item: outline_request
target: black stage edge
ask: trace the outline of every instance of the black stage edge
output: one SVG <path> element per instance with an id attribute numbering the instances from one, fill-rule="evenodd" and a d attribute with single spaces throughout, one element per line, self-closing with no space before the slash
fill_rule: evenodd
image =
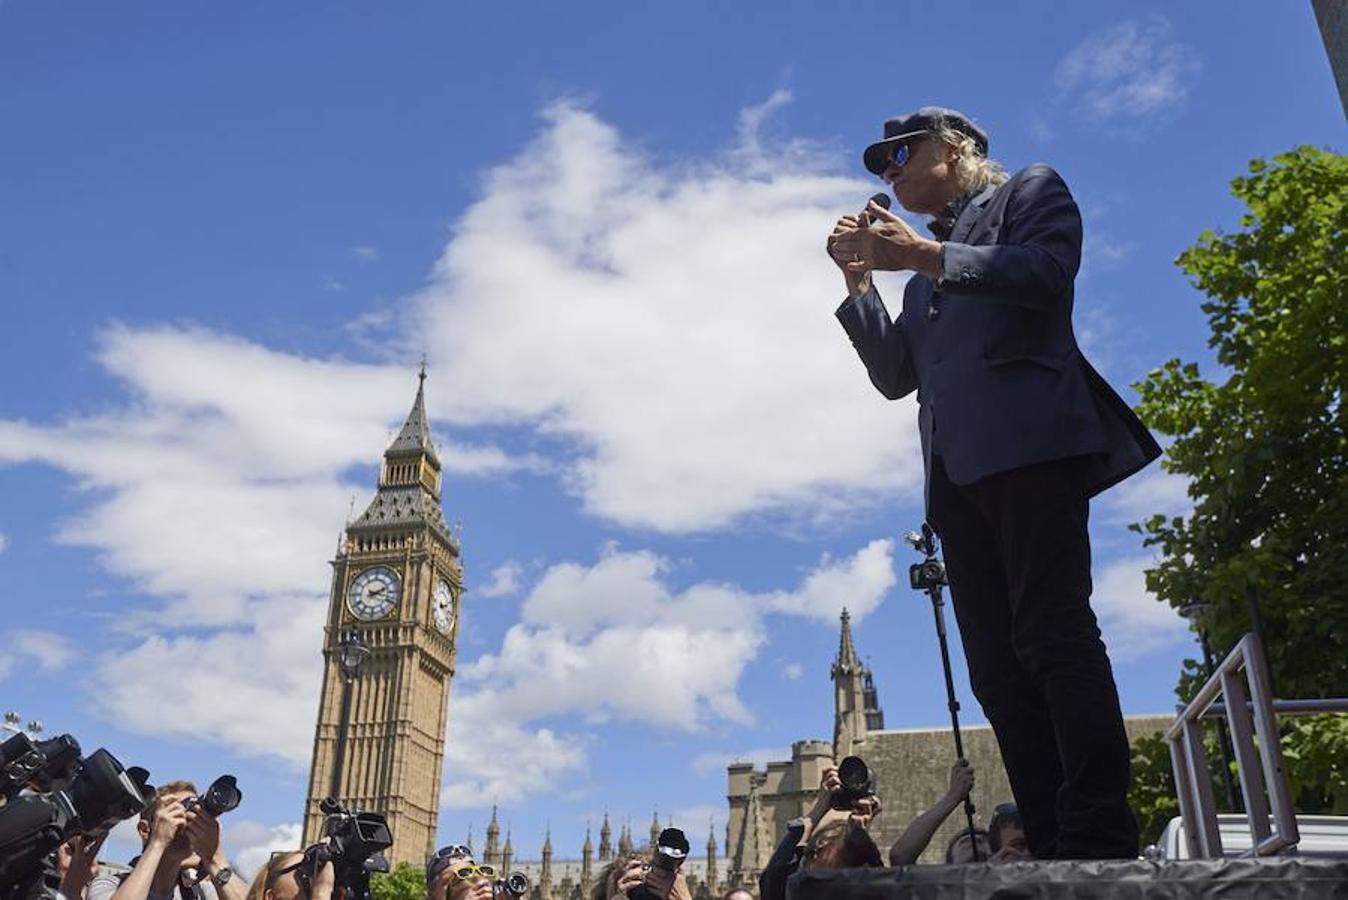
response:
<path id="1" fill-rule="evenodd" d="M 1219 898 L 1223 900 L 1319 900 L 1325 898 L 1348 900 L 1348 859 L 1280 857 L 1260 859 L 1229 859 L 1157 862 L 1142 860 L 1116 861 L 1054 861 L 1005 864 L 919 865 L 896 869 L 811 870 L 794 875 L 787 884 L 787 900 L 1011 900 L 1098 900 L 1141 900 Z"/>

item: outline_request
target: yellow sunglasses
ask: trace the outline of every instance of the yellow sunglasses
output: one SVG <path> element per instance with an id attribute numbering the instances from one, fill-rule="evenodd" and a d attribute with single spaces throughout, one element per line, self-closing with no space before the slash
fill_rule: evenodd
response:
<path id="1" fill-rule="evenodd" d="M 452 868 L 452 874 L 457 878 L 461 880 L 467 880 L 477 875 L 490 879 L 496 877 L 496 870 L 493 866 L 487 865 L 463 865 Z"/>

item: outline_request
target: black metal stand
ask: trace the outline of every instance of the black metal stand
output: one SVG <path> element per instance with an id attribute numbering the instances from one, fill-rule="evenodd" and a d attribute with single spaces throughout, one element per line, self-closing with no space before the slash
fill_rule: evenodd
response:
<path id="1" fill-rule="evenodd" d="M 966 759 L 963 746 L 958 714 L 960 706 L 955 694 L 944 613 L 944 601 L 941 588 L 947 583 L 943 563 L 936 558 L 935 534 L 928 524 L 923 523 L 921 534 L 911 533 L 906 537 L 907 541 L 926 557 L 924 562 L 910 567 L 910 580 L 912 587 L 926 592 L 931 600 L 940 650 L 954 742 L 957 758 Z M 981 859 L 975 835 L 974 815 L 977 809 L 967 794 L 963 803 L 974 861 Z"/>
<path id="2" fill-rule="evenodd" d="M 342 699 L 335 752 L 333 773 L 329 793 L 329 797 L 342 798 L 341 787 L 350 709 L 352 683 L 353 679 L 343 675 Z"/>

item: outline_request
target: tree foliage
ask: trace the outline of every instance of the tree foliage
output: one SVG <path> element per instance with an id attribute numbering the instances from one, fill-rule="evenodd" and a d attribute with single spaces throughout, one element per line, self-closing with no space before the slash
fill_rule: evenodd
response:
<path id="1" fill-rule="evenodd" d="M 375 873 L 371 879 L 371 892 L 376 900 L 423 900 L 426 896 L 425 868 L 404 862 L 399 864 L 387 873 Z"/>
<path id="2" fill-rule="evenodd" d="M 1207 378 L 1195 363 L 1172 358 L 1136 386 L 1141 398 L 1138 411 L 1153 428 L 1173 438 L 1161 466 L 1187 478 L 1194 509 L 1185 517 L 1154 516 L 1132 526 L 1160 556 L 1146 577 L 1148 589 L 1175 608 L 1202 600 L 1210 610 L 1203 623 L 1220 658 L 1250 627 L 1248 595 L 1254 591 L 1261 605 L 1269 665 L 1280 697 L 1348 696 L 1348 427 L 1345 393 L 1348 382 L 1348 157 L 1306 145 L 1272 159 L 1251 161 L 1248 175 L 1232 181 L 1232 193 L 1248 208 L 1234 234 L 1205 233 L 1175 261 L 1205 295 L 1202 304 L 1219 370 Z M 1295 798 L 1302 812 L 1348 812 L 1348 717 L 1323 716 L 1282 722 L 1282 744 Z M 1136 746 L 1131 801 L 1143 822 L 1144 839 L 1154 840 L 1167 819 L 1177 813 L 1165 741 L 1151 738 Z M 1190 700 L 1203 677 L 1197 661 L 1187 660 L 1176 692 Z M 1220 806 L 1225 793 L 1213 780 Z M 1213 742 L 1208 759 L 1219 759 Z"/>
<path id="3" fill-rule="evenodd" d="M 1219 653 L 1249 630 L 1247 587 L 1254 587 L 1262 605 L 1270 665 L 1280 695 L 1310 697 L 1348 694 L 1348 655 L 1343 650 L 1348 614 L 1348 415 L 1343 403 L 1348 378 L 1348 158 L 1309 146 L 1265 160 L 1252 161 L 1249 176 L 1233 180 L 1232 191 L 1249 208 L 1236 234 L 1203 233 L 1176 261 L 1206 296 L 1202 304 L 1223 381 L 1204 379 L 1196 363 L 1171 359 L 1139 384 L 1141 416 L 1154 428 L 1174 438 L 1162 466 L 1189 479 L 1194 508 L 1188 517 L 1155 516 L 1132 527 L 1160 552 L 1160 562 L 1146 573 L 1148 588 L 1175 608 L 1200 599 L 1214 608 L 1206 626 Z"/>

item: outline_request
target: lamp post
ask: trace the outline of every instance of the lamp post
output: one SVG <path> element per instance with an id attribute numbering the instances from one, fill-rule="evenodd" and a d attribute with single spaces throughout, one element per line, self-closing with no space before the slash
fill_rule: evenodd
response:
<path id="1" fill-rule="evenodd" d="M 342 697 L 333 773 L 329 795 L 335 798 L 340 797 L 351 697 L 352 683 L 359 674 L 360 670 L 371 654 L 370 648 L 362 642 L 359 636 L 353 632 L 348 632 L 337 645 L 336 650 L 343 683 L 342 690 Z"/>
<path id="2" fill-rule="evenodd" d="M 1212 609 L 1211 605 L 1203 602 L 1194 602 L 1185 605 L 1179 610 L 1179 614 L 1186 619 L 1197 633 L 1203 657 L 1204 672 L 1205 678 L 1211 678 L 1215 670 L 1215 661 L 1204 623 Z M 1224 720 L 1218 719 L 1216 725 L 1226 795 L 1229 807 L 1235 812 L 1243 812 L 1243 804 L 1237 791 L 1231 771 L 1230 762 L 1229 738 Z"/>

